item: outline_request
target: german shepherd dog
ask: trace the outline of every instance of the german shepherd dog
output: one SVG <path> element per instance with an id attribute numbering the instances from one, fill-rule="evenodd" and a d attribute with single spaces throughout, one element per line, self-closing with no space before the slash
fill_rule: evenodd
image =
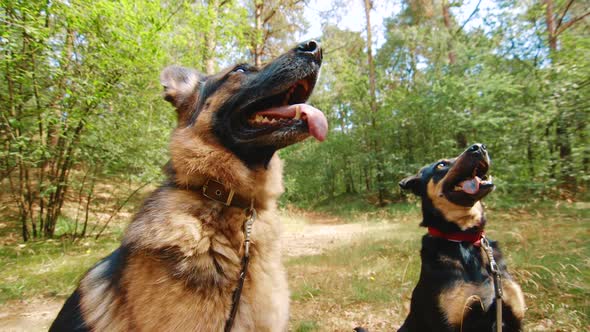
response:
<path id="1" fill-rule="evenodd" d="M 315 85 L 322 61 L 322 51 L 318 42 L 308 40 L 260 68 L 244 64 L 234 66 L 212 76 L 205 76 L 194 70 L 180 67 L 168 67 L 161 74 L 164 96 L 176 109 L 178 122 L 171 135 L 170 146 L 171 159 L 165 169 L 167 180 L 145 202 L 126 231 L 120 247 L 89 270 L 82 278 L 78 287 L 68 299 L 49 331 L 223 331 L 230 314 L 233 294 L 239 280 L 245 248 L 244 222 L 253 209 L 257 212 L 251 231 L 248 268 L 232 331 L 283 331 L 287 329 L 289 302 L 286 274 L 281 261 L 280 225 L 276 215 L 276 202 L 282 191 L 282 165 L 275 151 L 311 136 L 323 141 L 327 133 L 327 121 L 322 112 L 305 104 Z"/>
<path id="2" fill-rule="evenodd" d="M 421 226 L 427 227 L 429 233 L 422 238 L 421 260 L 422 264 L 419 281 L 412 294 L 410 313 L 399 330 L 404 332 L 409 331 L 496 331 L 496 297 L 493 276 L 490 269 L 491 263 L 484 249 L 488 239 L 482 236 L 486 221 L 481 200 L 495 188 L 491 177 L 487 175 L 491 163 L 485 145 L 475 143 L 456 158 L 440 160 L 421 169 L 418 174 L 403 179 L 399 184 L 402 189 L 410 190 L 421 198 L 423 218 Z M 525 309 L 524 297 L 519 285 L 510 277 L 496 241 L 489 241 L 499 272 L 503 292 L 502 299 L 502 331 L 520 331 Z"/>

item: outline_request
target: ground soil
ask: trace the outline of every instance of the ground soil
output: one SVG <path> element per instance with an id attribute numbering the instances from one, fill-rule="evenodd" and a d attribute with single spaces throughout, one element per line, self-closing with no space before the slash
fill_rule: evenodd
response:
<path id="1" fill-rule="evenodd" d="M 334 217 L 314 215 L 305 218 L 314 222 L 310 224 L 302 224 L 292 228 L 287 226 L 283 234 L 284 252 L 287 257 L 292 257 L 319 254 L 332 247 L 344 244 L 353 237 L 382 230 L 392 226 L 390 225 L 350 223 L 344 224 Z M 62 306 L 64 299 L 40 298 L 18 301 L 12 301 L 0 305 L 0 331 L 25 331 L 29 332 L 36 331 L 46 331 Z"/>

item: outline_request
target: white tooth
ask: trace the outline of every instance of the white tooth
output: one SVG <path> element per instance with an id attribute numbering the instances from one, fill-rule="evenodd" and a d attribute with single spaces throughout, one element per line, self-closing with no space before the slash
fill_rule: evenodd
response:
<path id="1" fill-rule="evenodd" d="M 266 123 L 267 122 L 269 122 L 269 119 L 267 117 L 263 116 L 262 119 L 262 121 Z"/>
<path id="2" fill-rule="evenodd" d="M 270 122 L 272 123 L 270 124 L 273 124 L 277 122 L 277 120 L 273 118 Z"/>
<path id="3" fill-rule="evenodd" d="M 257 122 L 262 122 L 262 116 L 258 115 L 257 114 L 254 121 Z"/>
<path id="4" fill-rule="evenodd" d="M 296 114 L 294 118 L 295 120 L 299 120 L 301 117 L 301 112 L 298 106 L 296 109 Z"/>

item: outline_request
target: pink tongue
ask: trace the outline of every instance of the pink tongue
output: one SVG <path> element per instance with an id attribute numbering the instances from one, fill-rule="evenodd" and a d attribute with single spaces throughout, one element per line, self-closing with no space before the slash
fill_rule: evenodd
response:
<path id="1" fill-rule="evenodd" d="M 296 104 L 292 105 L 287 105 L 266 110 L 256 114 L 265 115 L 277 115 L 281 117 L 294 118 L 298 109 L 301 113 L 302 118 L 305 118 L 309 129 L 309 133 L 319 141 L 324 141 L 327 135 L 328 127 L 327 119 L 321 111 L 307 104 Z"/>
<path id="2" fill-rule="evenodd" d="M 461 185 L 463 191 L 469 194 L 474 194 L 478 192 L 479 188 L 479 180 L 476 176 L 475 178 L 468 180 L 462 182 Z"/>
<path id="3" fill-rule="evenodd" d="M 305 104 L 298 104 L 292 106 L 300 107 L 301 112 L 306 115 L 310 134 L 314 137 L 319 141 L 324 141 L 327 135 L 328 127 L 328 123 L 326 118 L 323 113 L 319 110 L 309 105 Z"/>

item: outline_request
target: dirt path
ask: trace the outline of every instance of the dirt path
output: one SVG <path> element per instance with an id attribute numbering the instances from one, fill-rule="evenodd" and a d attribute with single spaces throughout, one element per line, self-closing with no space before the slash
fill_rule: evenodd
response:
<path id="1" fill-rule="evenodd" d="M 54 299 L 34 299 L 25 301 L 13 301 L 3 304 L 0 308 L 0 331 L 47 331 L 51 323 L 57 314 L 63 303 Z"/>
<path id="2" fill-rule="evenodd" d="M 327 225 L 323 224 L 319 225 L 313 224 L 304 225 L 301 230 L 290 232 L 285 232 L 283 236 L 283 244 L 286 257 L 292 257 L 314 255 L 323 253 L 325 250 L 345 244 L 354 238 L 357 238 L 380 233 L 380 232 L 394 228 L 397 225 L 365 224 L 352 223 L 354 224 L 349 224 Z"/>
<path id="3" fill-rule="evenodd" d="M 367 235 L 380 232 L 394 226 L 388 225 L 355 223 L 351 224 L 342 224 L 335 218 L 317 215 L 306 215 L 305 219 L 294 220 L 287 217 L 285 229 L 283 233 L 285 256 L 293 257 L 319 254 L 330 248 L 344 244 L 354 237 Z M 21 301 L 11 301 L 0 306 L 0 331 L 22 332 L 46 331 L 63 304 L 63 300 L 58 300 L 46 298 Z M 307 223 L 313 220 L 313 224 Z"/>

